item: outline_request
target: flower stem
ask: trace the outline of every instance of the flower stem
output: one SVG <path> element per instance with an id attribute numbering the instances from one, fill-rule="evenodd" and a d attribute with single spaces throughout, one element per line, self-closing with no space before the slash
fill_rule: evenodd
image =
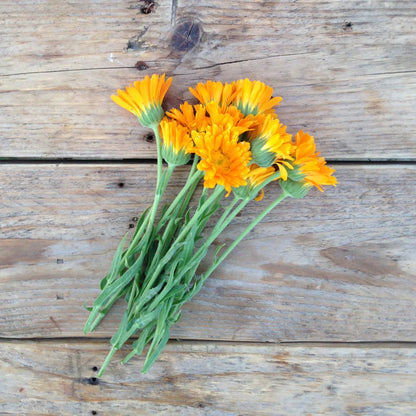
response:
<path id="1" fill-rule="evenodd" d="M 117 350 L 118 349 L 113 346 L 109 352 L 99 371 L 97 375 L 99 377 L 101 377 L 107 366 L 112 358 L 114 354 Z"/>
<path id="2" fill-rule="evenodd" d="M 246 228 L 233 242 L 225 251 L 218 260 L 215 261 L 207 271 L 203 274 L 201 278 L 205 281 L 212 273 L 231 252 L 259 222 L 274 208 L 288 196 L 285 192 L 281 192 L 283 193 L 274 201 L 254 220 L 249 224 Z"/>

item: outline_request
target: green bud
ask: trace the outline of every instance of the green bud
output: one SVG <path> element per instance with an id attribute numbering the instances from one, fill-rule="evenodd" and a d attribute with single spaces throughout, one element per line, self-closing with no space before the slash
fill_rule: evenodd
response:
<path id="1" fill-rule="evenodd" d="M 259 166 L 264 168 L 269 167 L 274 163 L 275 159 L 275 154 L 272 152 L 263 149 L 265 142 L 265 140 L 261 138 L 255 138 L 251 143 L 252 161 Z"/>
<path id="2" fill-rule="evenodd" d="M 184 149 L 182 149 L 178 152 L 175 151 L 171 143 L 168 148 L 164 145 L 162 145 L 162 156 L 163 158 L 168 164 L 178 166 L 184 165 L 188 163 L 190 159 L 191 155 L 187 153 L 186 153 Z"/>
<path id="3" fill-rule="evenodd" d="M 299 165 L 294 165 L 294 168 L 290 170 L 288 170 L 288 178 L 292 180 L 292 181 L 299 182 L 303 181 L 305 177 L 305 174 L 301 172 L 300 167 Z"/>
<path id="4" fill-rule="evenodd" d="M 281 187 L 285 193 L 294 198 L 299 199 L 304 197 L 308 192 L 310 188 L 310 186 L 306 185 L 305 182 L 296 182 L 290 179 L 285 180 L 287 181 L 279 180 L 279 182 Z"/>
<path id="5" fill-rule="evenodd" d="M 164 115 L 164 111 L 160 105 L 152 105 L 144 111 L 141 111 L 140 117 L 139 115 L 138 117 L 139 121 L 143 127 L 146 127 L 151 128 L 154 126 L 159 124 L 162 119 Z"/>
<path id="6" fill-rule="evenodd" d="M 255 189 L 251 186 L 250 185 L 246 185 L 244 186 L 240 186 L 232 189 L 235 196 L 241 199 L 246 200 L 250 200 L 256 198 L 257 195 L 259 191 Z"/>

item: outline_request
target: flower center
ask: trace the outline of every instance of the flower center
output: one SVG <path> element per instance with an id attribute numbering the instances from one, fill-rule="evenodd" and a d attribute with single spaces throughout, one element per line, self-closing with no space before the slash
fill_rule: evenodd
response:
<path id="1" fill-rule="evenodd" d="M 230 162 L 229 158 L 220 151 L 214 151 L 212 154 L 212 163 L 218 168 L 222 170 L 226 170 L 230 168 Z"/>

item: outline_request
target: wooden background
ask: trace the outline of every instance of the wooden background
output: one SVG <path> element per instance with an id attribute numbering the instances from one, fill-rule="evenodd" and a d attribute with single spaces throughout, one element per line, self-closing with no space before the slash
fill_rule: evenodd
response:
<path id="1" fill-rule="evenodd" d="M 366 0 L 186 1 L 72 0 L 0 1 L 0 415 L 310 415 L 414 416 L 416 412 L 416 162 L 416 1 Z M 122 306 L 118 304 L 94 334 L 84 337 L 81 329 L 88 315 L 81 305 L 93 302 L 119 240 L 134 223 L 134 219 L 152 200 L 155 182 L 155 144 L 133 116 L 110 101 L 110 94 L 147 74 L 164 72 L 174 79 L 166 101 L 168 108 L 190 97 L 186 87 L 210 79 L 225 81 L 246 77 L 267 82 L 284 98 L 278 114 L 292 132 L 302 128 L 314 135 L 321 152 L 337 170 L 338 187 L 321 194 L 315 191 L 300 201 L 287 201 L 266 218 L 247 238 L 208 281 L 199 295 L 185 308 L 182 320 L 172 329 L 172 340 L 148 375 L 140 375 L 141 357 L 121 367 L 117 355 L 101 380 L 95 377 L 121 316 Z M 271 188 L 263 202 L 251 204 L 217 243 L 229 242 L 274 196 Z M 186 175 L 183 169 L 176 174 L 175 183 L 180 187 Z"/>

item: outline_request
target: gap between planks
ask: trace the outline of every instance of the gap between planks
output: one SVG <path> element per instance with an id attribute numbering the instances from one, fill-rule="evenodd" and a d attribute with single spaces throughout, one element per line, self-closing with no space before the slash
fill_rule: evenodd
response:
<path id="1" fill-rule="evenodd" d="M 103 159 L 90 159 L 56 158 L 43 158 L 7 157 L 7 158 L 0 159 L 0 166 L 5 165 L 29 165 L 33 164 L 52 165 L 58 164 L 67 165 L 92 165 L 107 164 L 122 165 L 129 164 L 136 165 L 157 164 L 157 159 L 150 158 L 146 159 L 133 158 L 111 159 L 107 158 Z M 389 159 L 385 160 L 381 159 L 367 159 L 326 159 L 327 165 L 371 165 L 375 166 L 380 165 L 416 165 L 416 159 L 402 160 Z M 189 162 L 189 167 L 193 162 Z"/>
<path id="2" fill-rule="evenodd" d="M 412 341 L 354 341 L 348 342 L 344 341 L 340 342 L 334 341 L 288 341 L 278 342 L 266 341 L 262 342 L 249 340 L 245 341 L 219 340 L 189 339 L 172 338 L 167 342 L 170 344 L 187 345 L 225 345 L 263 347 L 282 347 L 288 348 L 292 347 L 340 348 L 366 348 L 370 349 L 389 348 L 416 348 L 416 342 Z M 19 343 L 51 343 L 55 342 L 60 343 L 108 343 L 112 337 L 77 337 L 34 337 L 30 338 L 6 337 L 0 337 L 0 344 Z M 126 346 L 130 346 L 131 340 L 126 343 Z"/>

